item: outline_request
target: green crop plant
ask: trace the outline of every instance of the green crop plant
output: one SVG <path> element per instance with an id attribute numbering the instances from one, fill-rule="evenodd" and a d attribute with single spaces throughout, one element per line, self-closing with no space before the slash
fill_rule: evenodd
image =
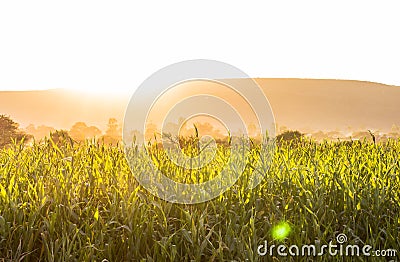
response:
<path id="1" fill-rule="evenodd" d="M 96 141 L 88 141 L 80 144 L 67 141 L 55 143 L 48 139 L 29 146 L 16 143 L 0 151 L 0 261 L 233 261 L 264 261 L 269 259 L 257 255 L 257 246 L 266 240 L 272 244 L 300 245 L 314 243 L 327 244 L 339 233 L 347 234 L 350 243 L 367 244 L 377 249 L 400 249 L 400 141 L 390 140 L 385 143 L 376 144 L 365 141 L 355 143 L 329 142 L 319 143 L 305 139 L 293 145 L 289 142 L 282 142 L 276 149 L 271 165 L 258 170 L 253 163 L 259 158 L 259 147 L 255 144 L 249 149 L 250 159 L 245 171 L 233 187 L 218 197 L 210 201 L 194 205 L 174 204 L 155 197 L 139 185 L 129 167 L 122 146 L 108 146 Z M 168 160 L 164 149 L 157 147 L 148 148 L 158 168 L 168 174 L 175 174 L 170 177 L 184 183 L 198 183 L 213 178 L 229 156 L 226 145 L 217 147 L 217 156 L 212 165 L 193 171 L 176 167 Z M 246 188 L 252 172 L 263 172 L 266 178 L 253 191 Z M 272 233 L 283 222 L 289 229 L 275 237 Z M 198 154 L 199 147 L 187 147 L 185 154 Z M 316 259 L 343 261 L 343 257 L 325 257 Z M 309 261 L 309 257 L 297 257 L 294 261 Z"/>

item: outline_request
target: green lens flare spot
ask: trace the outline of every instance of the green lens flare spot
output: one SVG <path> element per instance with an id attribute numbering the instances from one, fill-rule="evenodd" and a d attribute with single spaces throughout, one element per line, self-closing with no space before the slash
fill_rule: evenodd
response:
<path id="1" fill-rule="evenodd" d="M 272 235 L 273 239 L 281 241 L 283 240 L 290 234 L 291 230 L 289 223 L 288 223 L 284 221 L 281 222 L 272 228 Z"/>

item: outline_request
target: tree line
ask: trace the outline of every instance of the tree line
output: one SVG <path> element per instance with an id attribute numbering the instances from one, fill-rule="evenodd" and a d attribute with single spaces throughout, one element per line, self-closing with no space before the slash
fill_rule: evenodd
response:
<path id="1" fill-rule="evenodd" d="M 33 140 L 40 140 L 49 137 L 55 142 L 67 139 L 74 142 L 81 142 L 87 139 L 95 138 L 107 144 L 117 145 L 122 139 L 122 129 L 116 118 L 110 118 L 108 122 L 106 131 L 103 133 L 100 129 L 95 126 L 89 126 L 83 122 L 77 122 L 68 130 L 57 130 L 51 127 L 41 125 L 37 127 L 31 124 L 24 129 L 20 129 L 18 124 L 8 116 L 4 114 L 0 116 L 0 148 L 3 148 L 15 142 L 22 142 L 27 143 Z M 343 137 L 340 132 L 336 131 L 325 133 L 321 131 L 307 135 L 314 140 L 319 141 L 326 140 L 362 140 L 367 139 L 376 142 L 383 142 L 390 138 L 395 139 L 400 139 L 400 127 L 394 125 L 391 132 L 387 134 L 374 133 L 369 130 L 353 132 L 352 136 L 348 137 Z M 289 130 L 285 127 L 276 137 L 278 144 L 282 141 L 300 140 L 306 135 L 296 130 Z M 201 130 L 210 132 L 217 137 L 223 136 L 218 130 L 214 130 L 213 127 L 206 123 L 199 126 Z M 156 133 L 157 129 L 154 124 L 148 124 L 146 134 L 152 136 Z M 172 127 L 170 123 L 170 129 L 175 129 L 179 127 L 178 125 Z M 184 132 L 193 132 L 190 128 Z"/>
<path id="2" fill-rule="evenodd" d="M 83 122 L 77 122 L 68 130 L 57 130 L 54 128 L 42 125 L 37 127 L 31 124 L 24 129 L 24 130 L 20 128 L 18 123 L 17 123 L 9 116 L 2 114 L 0 117 L 0 148 L 3 148 L 15 142 L 21 142 L 28 143 L 34 140 L 40 140 L 48 137 L 56 142 L 62 139 L 70 139 L 71 141 L 78 142 L 84 141 L 87 139 L 97 138 L 107 144 L 117 144 L 122 139 L 121 134 L 121 127 L 116 118 L 110 118 L 108 122 L 107 128 L 104 134 L 100 129 L 95 126 L 89 126 Z"/>

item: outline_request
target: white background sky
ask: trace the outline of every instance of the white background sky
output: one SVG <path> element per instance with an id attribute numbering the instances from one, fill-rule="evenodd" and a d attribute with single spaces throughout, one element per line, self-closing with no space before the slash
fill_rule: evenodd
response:
<path id="1" fill-rule="evenodd" d="M 86 89 L 104 91 L 133 91 L 141 82 L 155 71 L 167 65 L 184 60 L 202 58 L 219 60 L 238 67 L 253 77 L 326 78 L 363 80 L 400 85 L 400 47 L 399 32 L 400 18 L 398 1 L 330 1 L 280 1 L 224 1 L 220 0 L 184 1 L 73 1 L 52 1 L 4 1 L 0 3 L 0 90 L 17 90 L 63 88 Z"/>

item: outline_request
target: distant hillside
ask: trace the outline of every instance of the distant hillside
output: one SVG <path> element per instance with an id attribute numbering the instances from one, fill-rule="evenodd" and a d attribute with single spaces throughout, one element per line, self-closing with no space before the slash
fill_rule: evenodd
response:
<path id="1" fill-rule="evenodd" d="M 267 96 L 274 112 L 276 121 L 280 127 L 285 126 L 291 129 L 298 129 L 304 132 L 311 132 L 319 130 L 339 130 L 344 131 L 366 129 L 380 130 L 388 133 L 394 124 L 400 126 L 400 87 L 360 81 L 335 80 L 295 79 L 271 79 L 261 78 L 256 79 Z M 8 114 L 24 128 L 30 123 L 68 129 L 76 122 L 82 121 L 105 130 L 108 119 L 114 117 L 122 122 L 126 106 L 129 100 L 129 95 L 121 95 L 93 96 L 88 94 L 59 89 L 43 91 L 20 91 L 16 92 L 0 91 L 0 114 Z"/>
<path id="2" fill-rule="evenodd" d="M 295 129 L 299 129 L 307 132 L 319 130 L 325 130 L 327 131 L 338 130 L 342 131 L 368 129 L 379 130 L 383 132 L 389 132 L 393 124 L 400 125 L 400 87 L 368 82 L 344 80 L 289 79 L 257 79 L 258 83 L 262 87 L 270 102 L 275 115 L 276 121 L 279 125 L 283 125 Z"/>

